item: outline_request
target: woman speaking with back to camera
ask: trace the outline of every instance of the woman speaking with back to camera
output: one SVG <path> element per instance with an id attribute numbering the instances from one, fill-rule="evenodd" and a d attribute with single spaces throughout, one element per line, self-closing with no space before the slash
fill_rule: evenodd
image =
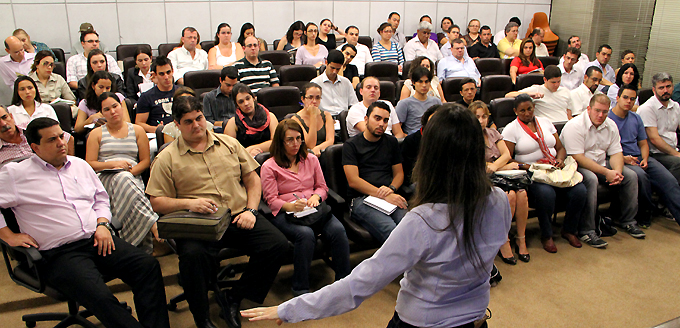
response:
<path id="1" fill-rule="evenodd" d="M 483 133 L 475 118 L 468 110 L 457 104 L 445 104 L 435 113 L 423 132 L 422 144 L 413 175 L 416 187 L 410 211 L 397 226 L 380 249 L 369 259 L 362 262 L 345 278 L 314 293 L 300 296 L 275 307 L 258 308 L 242 311 L 242 315 L 253 320 L 277 320 L 277 324 L 323 318 L 344 313 L 356 308 L 366 299 L 382 289 L 402 273 L 395 312 L 387 327 L 487 327 L 483 320 L 490 296 L 489 273 L 492 267 L 494 257 L 506 240 L 511 222 L 510 208 L 506 196 L 500 189 L 492 187 L 485 172 Z"/>

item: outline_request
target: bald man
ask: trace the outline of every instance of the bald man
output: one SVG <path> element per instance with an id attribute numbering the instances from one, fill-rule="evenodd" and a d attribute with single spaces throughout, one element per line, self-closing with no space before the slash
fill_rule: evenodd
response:
<path id="1" fill-rule="evenodd" d="M 20 75 L 28 75 L 35 56 L 35 53 L 26 53 L 22 42 L 16 36 L 10 36 L 4 41 L 5 47 L 5 51 L 9 54 L 3 57 L 0 57 L 0 74 L 6 85 L 13 89 L 14 82 Z"/>

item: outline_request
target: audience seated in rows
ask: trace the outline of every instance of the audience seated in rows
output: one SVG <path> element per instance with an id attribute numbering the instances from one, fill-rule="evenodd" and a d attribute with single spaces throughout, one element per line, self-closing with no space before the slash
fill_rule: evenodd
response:
<path id="1" fill-rule="evenodd" d="M 33 63 L 31 67 L 31 72 L 27 75 L 32 78 L 36 83 L 42 102 L 47 103 L 59 98 L 72 101 L 75 103 L 76 99 L 73 93 L 63 77 L 61 75 L 53 73 L 55 62 L 55 57 L 50 51 L 42 50 L 36 53 Z"/>
<path id="2" fill-rule="evenodd" d="M 549 65 L 545 70 L 543 79 L 544 85 L 534 85 L 521 90 L 508 93 L 505 97 L 513 98 L 520 94 L 527 94 L 535 99 L 535 106 L 536 116 L 549 119 L 551 123 L 561 122 L 565 122 L 572 118 L 571 105 L 571 95 L 569 90 L 560 86 L 561 76 L 561 71 L 554 65 Z"/>
<path id="3" fill-rule="evenodd" d="M 304 44 L 304 40 L 305 38 L 304 34 L 306 30 L 303 21 L 296 21 L 292 24 L 291 24 L 285 36 L 280 39 L 275 50 L 295 51 Z"/>
<path id="4" fill-rule="evenodd" d="M 343 110 L 347 109 L 358 102 L 356 94 L 351 82 L 345 77 L 337 75 L 342 68 L 345 61 L 344 55 L 338 50 L 332 49 L 329 53 L 326 62 L 326 68 L 322 74 L 310 81 L 321 86 L 324 96 L 321 100 L 319 108 L 332 114 L 330 115 L 337 116 Z"/>
<path id="5" fill-rule="evenodd" d="M 35 155 L 19 163 L 6 164 L 0 172 L 0 183 L 3 187 L 0 207 L 12 209 L 21 228 L 21 233 L 14 233 L 6 226 L 4 217 L 0 213 L 0 238 L 12 246 L 34 247 L 39 249 L 44 260 L 41 264 L 41 273 L 45 275 L 50 286 L 56 287 L 67 299 L 75 301 L 86 308 L 104 325 L 110 327 L 149 327 L 166 328 L 170 327 L 166 305 L 166 296 L 160 265 L 152 256 L 113 235 L 110 223 L 112 218 L 108 194 L 93 170 L 83 159 L 67 156 L 65 134 L 55 120 L 43 117 L 35 120 L 27 127 L 25 137 Z M 105 283 L 103 274 L 121 279 L 130 286 L 134 295 L 135 311 L 139 321 L 121 304 Z"/>
<path id="6" fill-rule="evenodd" d="M 390 23 L 386 22 L 381 24 L 377 30 L 380 36 L 377 42 L 374 43 L 371 53 L 372 55 L 373 61 L 390 61 L 398 64 L 400 73 L 404 63 L 404 56 L 402 48 L 398 43 L 394 41 L 392 36 L 396 30 Z"/>
<path id="7" fill-rule="evenodd" d="M 318 28 L 315 23 L 309 22 L 305 27 L 305 43 L 296 51 L 295 60 L 295 65 L 312 65 L 318 68 L 324 64 L 329 52 L 325 45 L 317 43 Z M 331 49 L 335 49 L 335 45 L 331 48 Z"/>
<path id="8" fill-rule="evenodd" d="M 507 27 L 507 23 L 506 26 L 502 29 L 496 32 L 493 37 L 492 42 L 493 42 L 498 45 L 502 39 L 506 37 L 508 32 Z M 513 23 L 518 25 L 516 25 L 518 29 L 518 31 L 521 24 L 521 22 L 519 18 L 515 16 L 516 17 L 511 17 L 508 22 L 509 23 Z"/>
<path id="9" fill-rule="evenodd" d="M 635 218 L 639 226 L 648 228 L 651 223 L 652 214 L 656 206 L 652 198 L 652 187 L 660 196 L 660 202 L 667 208 L 674 218 L 680 218 L 680 187 L 677 180 L 673 176 L 664 166 L 650 155 L 644 124 L 641 117 L 633 111 L 635 101 L 637 97 L 637 86 L 624 84 L 618 91 L 617 103 L 607 115 L 617 125 L 620 137 L 625 166 L 637 173 L 638 183 L 638 212 Z"/>
<path id="10" fill-rule="evenodd" d="M 638 87 L 640 79 L 640 75 L 637 68 L 635 64 L 627 63 L 622 66 L 618 71 L 615 82 L 608 88 L 607 95 L 610 99 L 611 103 L 610 107 L 613 108 L 616 104 L 617 100 L 616 99 L 618 95 L 618 91 L 622 86 L 627 84 L 633 86 Z M 636 98 L 634 108 L 632 109 L 635 113 L 639 105 L 639 102 Z"/>
<path id="11" fill-rule="evenodd" d="M 5 41 L 5 51 L 9 54 L 0 58 L 0 76 L 8 87 L 13 88 L 17 77 L 24 75 L 28 75 L 35 56 L 35 53 L 27 53 L 24 49 L 23 44 L 16 36 L 10 36 Z"/>
<path id="12" fill-rule="evenodd" d="M 364 76 L 365 68 L 366 63 L 372 62 L 371 50 L 365 45 L 358 42 L 359 36 L 359 30 L 357 26 L 349 25 L 345 30 L 345 35 L 347 42 L 336 48 L 339 50 L 344 51 L 345 44 L 348 44 L 354 46 L 356 50 L 356 56 L 351 60 L 350 64 L 355 65 L 357 68 L 359 76 Z"/>
<path id="13" fill-rule="evenodd" d="M 174 83 L 173 72 L 174 71 L 172 62 L 166 57 L 156 57 L 156 61 L 151 65 L 152 77 L 156 84 L 153 88 L 141 94 L 139 99 L 135 106 L 136 112 L 135 123 L 143 127 L 147 133 L 154 133 L 158 124 L 168 124 L 172 122 L 171 110 L 173 99 L 173 95 L 177 87 Z"/>
<path id="14" fill-rule="evenodd" d="M 463 39 L 456 39 L 452 41 L 453 45 L 451 48 L 452 56 L 448 56 L 438 62 L 437 69 L 437 76 L 440 82 L 443 82 L 445 79 L 453 77 L 467 77 L 475 79 L 478 86 L 481 85 L 481 75 L 472 59 L 467 54 L 465 45 Z"/>
<path id="15" fill-rule="evenodd" d="M 468 47 L 471 47 L 480 42 L 480 31 L 481 23 L 479 19 L 473 19 L 469 21 L 466 29 L 466 33 L 463 37 Z M 490 33 L 490 27 L 489 30 Z"/>
<path id="16" fill-rule="evenodd" d="M 244 84 L 251 88 L 251 89 L 255 95 L 262 88 L 279 86 L 279 79 L 277 73 L 270 61 L 260 59 L 259 54 L 260 48 L 259 41 L 255 36 L 250 36 L 245 39 L 245 43 L 244 47 L 245 57 L 239 60 L 234 65 L 238 70 L 238 76 L 239 82 Z"/>
<path id="17" fill-rule="evenodd" d="M 40 94 L 39 94 L 36 82 L 28 76 L 20 76 L 15 80 L 13 88 L 12 104 L 6 110 L 11 114 L 17 126 L 25 130 L 29 123 L 36 118 L 47 117 L 59 121 L 55 111 L 51 105 L 42 103 Z"/>
<path id="18" fill-rule="evenodd" d="M 88 30 L 80 34 L 80 42 L 83 48 L 83 53 L 79 53 L 70 57 L 66 64 L 67 81 L 70 87 L 77 90 L 79 80 L 85 77 L 88 72 L 88 60 L 90 51 L 97 49 L 99 49 L 104 53 L 106 58 L 105 60 L 108 71 L 121 77 L 122 78 L 122 72 L 115 59 L 101 50 L 100 45 L 99 34 L 93 30 Z"/>
<path id="19" fill-rule="evenodd" d="M 230 224 L 220 241 L 214 242 L 185 239 L 176 239 L 180 273 L 186 298 L 197 327 L 215 327 L 209 315 L 208 283 L 213 277 L 216 265 L 211 249 L 228 247 L 242 250 L 251 257 L 236 286 L 224 294 L 220 293 L 216 297 L 224 297 L 228 305 L 222 314 L 231 327 L 240 327 L 239 305 L 242 299 L 247 298 L 258 303 L 263 302 L 274 280 L 289 246 L 285 236 L 257 211 L 262 191 L 260 179 L 254 170 L 259 166 L 249 153 L 234 139 L 225 135 L 213 133 L 207 129 L 200 101 L 194 97 L 180 97 L 172 103 L 173 120 L 181 131 L 180 137 L 159 153 L 154 161 L 146 190 L 154 210 L 162 215 L 179 210 L 189 210 L 201 213 L 215 213 L 218 208 L 229 207 L 234 223 Z M 159 306 L 164 312 L 166 306 Z M 238 83 L 234 90 L 240 89 Z"/>
<path id="20" fill-rule="evenodd" d="M 586 111 L 588 106 L 590 105 L 590 101 L 595 94 L 602 94 L 597 89 L 602 78 L 602 72 L 598 67 L 593 66 L 586 68 L 586 72 L 582 79 L 582 83 L 575 89 L 570 92 L 571 102 L 570 107 L 572 116 L 574 117 Z"/>
<path id="21" fill-rule="evenodd" d="M 433 35 L 436 40 L 436 33 L 431 33 L 433 29 L 431 23 L 426 21 L 421 21 L 418 26 L 418 29 L 416 35 L 404 45 L 403 51 L 405 60 L 412 60 L 419 56 L 425 56 L 434 62 L 439 61 L 442 57 L 437 41 L 429 37 Z"/>
<path id="22" fill-rule="evenodd" d="M 123 228 L 118 232 L 121 239 L 135 246 L 139 247 L 149 254 L 153 252 L 152 234 L 154 239 L 159 240 L 156 224 L 158 216 L 153 210 L 144 193 L 144 184 L 140 175 L 150 167 L 149 141 L 143 128 L 125 120 L 127 109 L 123 106 L 118 94 L 110 92 L 104 92 L 97 99 L 99 111 L 107 122 L 89 133 L 87 141 L 86 162 L 94 169 L 110 197 L 112 218 L 121 223 Z"/>
<path id="23" fill-rule="evenodd" d="M 169 143 L 173 141 L 178 138 L 181 133 L 181 131 L 177 126 L 174 121 L 173 121 L 168 124 L 164 125 L 161 131 L 163 135 L 163 139 L 164 143 Z M 173 95 L 173 99 L 176 99 L 180 97 L 187 96 L 196 97 L 196 93 L 191 88 L 184 86 L 178 87 Z M 214 130 L 214 125 L 206 118 L 206 129 Z"/>
<path id="24" fill-rule="evenodd" d="M 468 52 L 469 56 L 473 59 L 482 58 L 500 58 L 500 53 L 497 48 L 497 47 L 491 40 L 491 30 L 489 26 L 485 25 L 481 27 L 478 39 L 478 42 L 472 46 L 468 48 Z"/>
<path id="25" fill-rule="evenodd" d="M 395 12 L 391 12 L 388 16 L 386 23 L 392 27 L 388 32 L 387 39 L 394 42 L 401 48 L 403 48 L 407 42 L 404 34 L 398 31 L 399 26 L 401 17 L 399 13 Z M 383 36 L 381 31 L 384 30 L 384 26 L 383 29 L 378 28 L 378 34 L 373 37 L 373 44 L 374 46 L 382 40 Z M 386 47 L 390 42 L 384 42 Z M 373 57 L 375 61 L 375 56 L 373 56 Z M 381 27 L 383 26 L 381 23 Z"/>
<path id="26" fill-rule="evenodd" d="M 208 52 L 208 69 L 220 69 L 224 67 L 233 65 L 238 60 L 242 59 L 244 55 L 243 47 L 239 44 L 231 41 L 232 35 L 232 30 L 229 24 L 225 23 L 218 24 L 216 35 L 215 33 L 214 46 Z"/>
<path id="27" fill-rule="evenodd" d="M 346 77 L 351 83 L 354 90 L 360 82 L 360 75 L 356 66 L 351 63 L 356 56 L 357 52 L 357 48 L 355 46 L 348 43 L 346 43 L 337 49 L 340 50 L 344 56 L 345 59 L 342 67 L 338 73 L 339 77 L 340 76 Z"/>
<path id="28" fill-rule="evenodd" d="M 316 44 L 322 45 L 329 51 L 337 46 L 336 39 L 342 39 L 346 36 L 332 23 L 330 19 L 325 18 L 321 20 L 318 29 L 319 29 L 318 34 L 316 38 Z M 338 32 L 337 38 L 333 32 Z"/>
<path id="29" fill-rule="evenodd" d="M 421 56 L 414 59 L 411 63 L 407 77 L 401 90 L 399 90 L 400 94 L 400 101 L 412 96 L 416 93 L 412 78 L 411 78 L 414 70 L 419 67 L 423 67 L 430 71 L 433 75 L 435 74 L 434 67 L 434 62 L 427 57 Z M 442 88 L 438 78 L 432 78 L 429 89 L 427 93 L 428 96 L 438 98 L 442 103 L 446 102 Z"/>
<path id="30" fill-rule="evenodd" d="M 529 37 L 533 40 L 535 47 L 535 55 L 539 57 L 545 57 L 550 56 L 547 46 L 543 43 L 544 35 L 545 37 L 545 32 L 543 28 L 537 27 L 530 33 Z"/>
<path id="31" fill-rule="evenodd" d="M 522 39 L 520 46 L 520 54 L 512 60 L 510 65 L 509 74 L 514 84 L 516 84 L 517 76 L 519 75 L 531 73 L 543 73 L 544 69 L 542 62 L 536 57 L 536 51 L 534 42 L 531 38 Z"/>
<path id="32" fill-rule="evenodd" d="M 139 100 L 142 90 L 146 91 L 154 87 L 154 83 L 152 77 L 151 67 L 153 60 L 152 54 L 149 48 L 139 46 L 135 52 L 134 60 L 135 58 L 135 67 L 131 67 L 126 74 L 126 86 L 125 90 L 127 98 L 134 99 L 135 101 Z"/>
<path id="33" fill-rule="evenodd" d="M 581 54 L 580 50 L 574 47 L 569 47 L 564 55 L 560 59 L 558 67 L 562 73 L 561 82 L 561 86 L 562 86 L 572 91 L 578 88 L 582 83 L 585 72 L 582 65 L 577 65 L 579 58 Z"/>
<path id="34" fill-rule="evenodd" d="M 267 50 L 266 46 L 266 42 L 262 39 L 255 36 L 255 31 L 254 27 L 252 23 L 247 22 L 242 25 L 238 40 L 237 42 L 241 45 L 244 50 L 244 54 L 245 56 L 246 42 L 246 38 L 251 36 L 257 38 L 259 45 L 259 51 L 263 51 Z"/>
<path id="35" fill-rule="evenodd" d="M 431 28 L 430 29 L 431 32 L 435 31 L 432 27 L 432 20 L 430 16 L 428 15 L 424 15 L 420 17 L 418 30 L 414 33 L 413 32 L 412 39 L 416 39 L 418 35 L 418 31 L 420 31 L 420 24 L 424 22 L 429 24 Z M 439 45 L 439 42 L 438 37 L 436 33 L 431 33 L 426 37 L 428 38 L 433 41 L 434 41 L 437 46 L 438 49 Z M 407 41 L 402 47 L 405 49 L 409 41 Z"/>
<path id="36" fill-rule="evenodd" d="M 446 16 L 444 17 L 443 17 L 440 23 L 440 26 L 441 30 L 444 34 L 439 40 L 439 46 L 443 46 L 445 44 L 449 42 L 449 40 L 445 34 L 454 24 L 455 25 L 452 18 L 447 16 Z M 436 33 L 439 38 L 439 33 Z"/>
<path id="37" fill-rule="evenodd" d="M 587 68 L 589 66 L 590 60 L 588 56 L 585 52 L 581 50 L 582 43 L 579 36 L 571 35 L 567 41 L 567 45 L 569 48 L 573 48 L 577 49 L 581 52 L 577 62 L 574 67 L 584 72 Z M 565 59 L 563 56 L 560 60 L 561 65 Z"/>
<path id="38" fill-rule="evenodd" d="M 30 37 L 27 32 L 23 29 L 20 28 L 13 31 L 12 35 L 17 38 L 22 42 L 24 49 L 26 53 L 37 53 L 44 50 L 50 52 L 52 55 L 52 57 L 56 57 L 54 53 L 48 45 L 42 42 L 32 41 Z"/>
<path id="39" fill-rule="evenodd" d="M 605 86 L 611 86 L 615 81 L 616 77 L 613 68 L 607 63 L 611 60 L 612 50 L 610 46 L 605 44 L 598 47 L 596 54 L 596 59 L 590 62 L 586 67 L 595 66 L 601 69 L 603 73 L 603 78 L 598 89 L 599 91 L 603 90 Z"/>
<path id="40" fill-rule="evenodd" d="M 216 126 L 221 127 L 231 118 L 235 116 L 236 109 L 236 105 L 234 101 L 231 97 L 231 91 L 238 81 L 238 70 L 232 66 L 229 66 L 222 68 L 220 76 L 220 86 L 204 95 L 203 102 L 203 109 L 206 120 Z"/>
<path id="41" fill-rule="evenodd" d="M 477 92 L 477 81 L 471 78 L 464 78 L 460 83 L 460 95 L 463 97 L 455 102 L 458 103 L 465 107 L 470 106 L 474 101 L 479 100 L 479 95 Z"/>
<path id="42" fill-rule="evenodd" d="M 334 120 L 328 111 L 322 111 L 319 106 L 323 98 L 322 91 L 322 87 L 315 83 L 311 82 L 302 87 L 301 101 L 303 104 L 303 108 L 293 115 L 292 119 L 298 123 L 302 128 L 303 146 L 316 156 L 319 157 L 326 148 L 334 144 L 335 138 Z"/>
<path id="43" fill-rule="evenodd" d="M 678 141 L 676 131 L 680 125 L 680 105 L 676 102 L 670 99 L 673 92 L 673 79 L 668 73 L 662 72 L 652 75 L 652 88 L 654 96 L 650 98 L 643 104 L 639 107 L 637 112 L 643 121 L 648 139 L 651 143 L 650 148 L 651 156 L 667 168 L 676 179 L 680 182 L 680 153 L 677 151 L 678 147 Z"/>
<path id="44" fill-rule="evenodd" d="M 560 138 L 568 154 L 574 158 L 578 164 L 578 171 L 583 177 L 583 182 L 588 194 L 579 233 L 580 239 L 591 246 L 597 248 L 604 247 L 608 244 L 602 241 L 595 232 L 598 194 L 597 190 L 599 184 L 616 191 L 613 198 L 613 202 L 618 210 L 614 211 L 618 217 L 615 222 L 634 238 L 644 238 L 645 234 L 637 225 L 635 219 L 638 209 L 638 187 L 637 174 L 631 169 L 625 166 L 620 137 L 617 125 L 608 117 L 609 107 L 609 98 L 603 94 L 599 94 L 592 97 L 587 111 L 567 122 L 562 131 Z"/>
<path id="45" fill-rule="evenodd" d="M 278 121 L 275 115 L 266 108 L 257 102 L 256 98 L 252 90 L 242 83 L 237 83 L 232 87 L 231 97 L 236 104 L 235 116 L 229 119 L 224 130 L 224 134 L 234 138 L 240 143 L 251 156 L 264 152 L 268 152 L 271 144 L 271 139 L 275 131 Z"/>
<path id="46" fill-rule="evenodd" d="M 402 186 L 404 179 L 401 156 L 397 139 L 390 135 L 384 133 L 388 125 L 390 114 L 390 109 L 388 105 L 382 102 L 374 102 L 368 107 L 365 119 L 366 128 L 364 132 L 346 141 L 343 146 L 342 164 L 350 188 L 348 192 L 351 200 L 351 216 L 370 233 L 381 245 L 407 212 L 407 200 L 396 192 Z M 397 206 L 396 210 L 388 215 L 364 203 L 368 196 L 377 197 Z"/>
<path id="47" fill-rule="evenodd" d="M 442 58 L 445 58 L 452 55 L 451 49 L 453 41 L 459 39 L 463 41 L 464 45 L 466 45 L 466 40 L 462 39 L 460 33 L 460 29 L 458 25 L 451 25 L 448 30 L 446 30 L 448 42 L 443 45 L 440 50 Z"/>
<path id="48" fill-rule="evenodd" d="M 87 58 L 87 75 L 78 81 L 77 93 L 78 99 L 86 99 L 86 92 L 88 85 L 91 81 L 94 73 L 101 71 L 109 72 L 107 62 L 108 58 L 100 49 L 95 49 L 90 51 Z M 115 74 L 111 74 L 115 81 L 116 90 L 121 93 L 125 93 L 125 85 L 120 75 Z"/>
<path id="49" fill-rule="evenodd" d="M 396 111 L 391 103 L 383 100 L 379 100 L 380 96 L 380 81 L 374 77 L 370 76 L 364 78 L 361 84 L 360 93 L 363 99 L 355 104 L 349 109 L 346 120 L 347 130 L 349 137 L 353 137 L 366 131 L 366 122 L 367 110 L 369 106 L 375 102 L 382 102 L 390 108 L 388 121 L 383 133 L 391 134 L 397 138 L 404 138 L 406 135 L 402 132 L 401 124 L 397 115 Z M 419 57 L 425 59 L 427 57 Z"/>
<path id="50" fill-rule="evenodd" d="M 87 87 L 84 98 L 79 102 L 78 107 L 79 111 L 77 116 L 74 129 L 76 133 L 85 134 L 87 131 L 86 125 L 94 124 L 95 128 L 104 124 L 106 120 L 98 107 L 98 97 L 105 92 L 112 92 L 118 97 L 125 111 L 121 114 L 125 122 L 131 122 L 127 108 L 124 101 L 125 97 L 122 93 L 118 92 L 114 77 L 111 73 L 104 71 L 100 71 L 93 74 Z"/>
<path id="51" fill-rule="evenodd" d="M 397 103 L 396 110 L 399 120 L 402 125 L 402 129 L 407 135 L 415 132 L 421 128 L 421 117 L 428 107 L 436 104 L 441 106 L 442 102 L 439 98 L 430 96 L 428 94 L 431 87 L 431 82 L 434 77 L 431 71 L 424 67 L 416 67 L 411 75 L 415 92 L 412 96 L 402 100 Z"/>
<path id="52" fill-rule="evenodd" d="M 505 27 L 505 32 L 506 36 L 502 39 L 497 42 L 497 48 L 498 48 L 500 57 L 504 59 L 507 58 L 513 58 L 519 55 L 521 51 L 520 45 L 521 43 L 521 39 L 518 39 L 518 33 L 519 25 L 514 22 L 509 22 Z"/>
<path id="53" fill-rule="evenodd" d="M 537 163 L 549 163 L 559 168 L 563 168 L 567 153 L 558 135 L 555 127 L 548 119 L 534 115 L 534 104 L 532 98 L 526 94 L 519 94 L 514 101 L 514 108 L 517 118 L 503 129 L 502 136 L 512 157 L 519 165 L 520 169 L 528 169 L 530 164 Z M 582 182 L 571 187 L 561 188 L 534 181 L 529 185 L 528 190 L 529 205 L 536 210 L 541 232 L 541 240 L 544 250 L 550 253 L 558 252 L 552 237 L 553 235 L 551 219 L 556 210 L 557 199 L 566 200 L 566 209 L 561 236 L 568 241 L 571 246 L 578 248 L 582 246 L 577 236 L 579 227 L 583 225 L 582 218 L 583 211 L 586 204 L 586 188 Z M 589 243 L 606 243 L 593 234 Z"/>
<path id="54" fill-rule="evenodd" d="M 328 247 L 336 280 L 342 279 L 351 272 L 349 257 L 349 244 L 344 227 L 331 211 L 324 210 L 328 191 L 318 158 L 314 154 L 308 153 L 303 129 L 296 120 L 286 119 L 278 125 L 273 137 L 271 149 L 272 156 L 262 165 L 261 174 L 263 196 L 274 217 L 272 222 L 294 245 L 294 270 L 292 282 L 292 290 L 294 297 L 310 292 L 309 274 L 318 235 Z M 293 212 L 300 212 L 306 208 L 316 208 L 320 211 L 317 220 L 306 225 L 297 222 L 290 218 Z"/>
<path id="55" fill-rule="evenodd" d="M 182 85 L 184 84 L 183 75 L 189 71 L 208 70 L 208 54 L 203 49 L 197 48 L 198 40 L 198 33 L 194 27 L 185 27 L 182 31 L 182 46 L 179 47 L 170 52 L 167 56 L 172 63 L 174 69 L 173 76 L 175 83 Z"/>

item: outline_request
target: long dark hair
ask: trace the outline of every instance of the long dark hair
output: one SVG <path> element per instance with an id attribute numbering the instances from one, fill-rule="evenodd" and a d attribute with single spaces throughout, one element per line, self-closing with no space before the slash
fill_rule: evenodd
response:
<path id="1" fill-rule="evenodd" d="M 638 87 L 639 81 L 640 76 L 637 68 L 635 64 L 630 63 L 626 63 L 620 68 L 616 76 L 615 84 L 620 87 L 623 85 L 622 77 L 625 72 L 628 68 L 632 68 L 634 73 L 634 77 L 632 82 L 628 84 Z"/>
<path id="2" fill-rule="evenodd" d="M 286 34 L 286 39 L 288 44 L 292 44 L 291 43 L 294 38 L 293 33 L 294 35 L 294 31 L 298 30 L 303 32 L 303 34 L 301 37 L 301 44 L 303 44 L 306 42 L 305 27 L 304 23 L 301 21 L 297 21 L 290 25 L 290 26 Z"/>
<path id="3" fill-rule="evenodd" d="M 225 27 L 229 27 L 231 29 L 230 25 L 226 23 L 220 23 L 217 28 L 217 30 L 215 34 L 214 44 L 215 46 L 219 45 L 220 41 L 219 40 L 219 33 L 221 29 Z"/>
<path id="4" fill-rule="evenodd" d="M 243 47 L 245 47 L 245 37 L 244 35 L 245 31 L 250 30 L 248 29 L 253 29 L 253 34 L 255 37 L 255 29 L 253 24 L 248 22 L 247 22 L 243 24 L 240 31 L 239 37 L 237 42 Z"/>
<path id="5" fill-rule="evenodd" d="M 35 72 L 36 71 L 39 64 L 42 60 L 43 59 L 47 57 L 51 57 L 54 61 L 55 59 L 54 55 L 49 51 L 47 50 L 42 50 L 38 52 L 37 52 L 35 56 L 34 61 L 31 67 L 31 72 Z"/>
<path id="6" fill-rule="evenodd" d="M 271 155 L 279 166 L 286 168 L 290 168 L 292 164 L 287 156 L 284 143 L 286 131 L 291 130 L 298 131 L 303 139 L 304 135 L 302 128 L 299 123 L 292 119 L 284 119 L 278 124 L 273 136 L 270 148 Z M 295 163 L 299 163 L 302 159 L 306 159 L 307 155 L 307 148 L 303 140 L 296 156 Z"/>
<path id="7" fill-rule="evenodd" d="M 91 108 L 96 109 L 97 100 L 97 96 L 93 87 L 93 86 L 97 84 L 99 80 L 108 79 L 111 83 L 111 88 L 110 92 L 115 94 L 117 91 L 117 86 L 116 81 L 112 74 L 106 71 L 100 71 L 94 73 L 91 78 L 88 82 L 85 95 L 86 105 Z"/>
<path id="8" fill-rule="evenodd" d="M 18 86 L 20 82 L 25 81 L 30 81 L 32 84 L 35 90 L 35 94 L 34 101 L 36 101 L 40 104 L 42 102 L 38 88 L 36 82 L 31 78 L 25 75 L 24 75 L 17 78 L 14 83 L 14 87 L 12 100 L 12 104 L 16 106 L 20 106 L 23 104 L 23 100 L 21 98 L 18 93 Z"/>
<path id="9" fill-rule="evenodd" d="M 428 60 L 430 64 L 430 70 L 433 74 L 437 73 L 435 71 L 435 65 L 433 61 L 427 57 L 425 56 L 420 56 L 418 57 L 417 57 L 412 61 L 410 66 L 409 69 L 408 75 L 407 75 L 409 79 L 413 79 L 411 77 L 416 68 L 421 67 L 422 67 L 421 64 L 423 60 Z"/>
<path id="10" fill-rule="evenodd" d="M 108 73 L 108 59 L 103 51 L 99 49 L 92 49 L 88 55 L 87 60 L 87 74 L 86 76 L 89 80 L 95 72 L 93 70 L 91 64 L 91 60 L 93 56 L 97 55 L 101 55 L 104 57 L 106 64 L 105 69 Z"/>
<path id="11" fill-rule="evenodd" d="M 444 203 L 448 205 L 448 213 L 449 225 L 442 230 L 450 229 L 457 233 L 457 227 L 461 218 L 458 214 L 462 212 L 462 239 L 458 241 L 464 248 L 470 261 L 477 270 L 483 270 L 481 257 L 476 248 L 476 242 L 474 237 L 475 229 L 480 229 L 487 196 L 491 193 L 492 187 L 486 173 L 486 164 L 484 159 L 485 145 L 481 126 L 469 110 L 458 104 L 446 103 L 435 112 L 423 132 L 420 149 L 413 173 L 413 180 L 416 184 L 416 191 L 410 204 L 411 208 L 428 203 Z"/>
<path id="12" fill-rule="evenodd" d="M 519 57 L 521 61 L 523 66 L 527 66 L 527 67 L 532 63 L 536 66 L 540 67 L 541 65 L 535 54 L 536 52 L 536 46 L 534 42 L 531 38 L 525 38 L 521 43 L 520 48 L 520 52 L 518 57 Z M 533 49 L 531 55 L 529 56 L 524 55 L 524 50 L 523 50 L 526 43 L 530 43 L 533 45 Z"/>
<path id="13" fill-rule="evenodd" d="M 316 24 L 312 22 L 308 22 L 305 26 L 304 35 L 303 33 L 304 37 L 303 44 L 307 45 L 309 40 L 307 37 L 307 30 L 310 26 L 314 26 L 317 27 L 318 30 L 319 28 Z M 317 44 L 316 39 L 314 39 L 314 43 Z M 319 32 L 317 32 L 317 37 L 318 39 Z"/>

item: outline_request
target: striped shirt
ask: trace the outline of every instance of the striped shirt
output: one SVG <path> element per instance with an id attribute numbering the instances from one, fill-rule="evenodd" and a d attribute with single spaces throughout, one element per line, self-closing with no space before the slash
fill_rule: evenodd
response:
<path id="1" fill-rule="evenodd" d="M 28 157 L 33 155 L 33 152 L 28 143 L 26 139 L 24 134 L 24 130 L 18 127 L 15 127 L 21 135 L 21 142 L 17 144 L 5 141 L 0 139 L 0 164 L 16 159 Z"/>
<path id="2" fill-rule="evenodd" d="M 275 70 L 270 61 L 264 60 L 258 58 L 259 62 L 255 65 L 251 64 L 245 57 L 235 63 L 234 65 L 238 70 L 238 77 L 240 82 L 249 86 L 253 93 L 257 93 L 262 88 L 269 87 L 273 84 L 279 84 L 279 79 Z"/>
<path id="3" fill-rule="evenodd" d="M 112 136 L 109 132 L 106 125 L 102 126 L 102 135 L 99 152 L 98 161 L 103 162 L 118 160 L 123 160 L 131 162 L 135 165 L 139 162 L 138 149 L 135 131 L 133 123 L 126 122 L 128 131 L 126 138 L 117 138 Z"/>
<path id="4" fill-rule="evenodd" d="M 396 43 L 393 40 L 391 43 L 391 47 L 389 50 L 383 47 L 379 42 L 374 45 L 371 52 L 373 61 L 389 61 L 397 63 L 400 65 L 404 65 L 404 56 L 402 48 Z"/>

